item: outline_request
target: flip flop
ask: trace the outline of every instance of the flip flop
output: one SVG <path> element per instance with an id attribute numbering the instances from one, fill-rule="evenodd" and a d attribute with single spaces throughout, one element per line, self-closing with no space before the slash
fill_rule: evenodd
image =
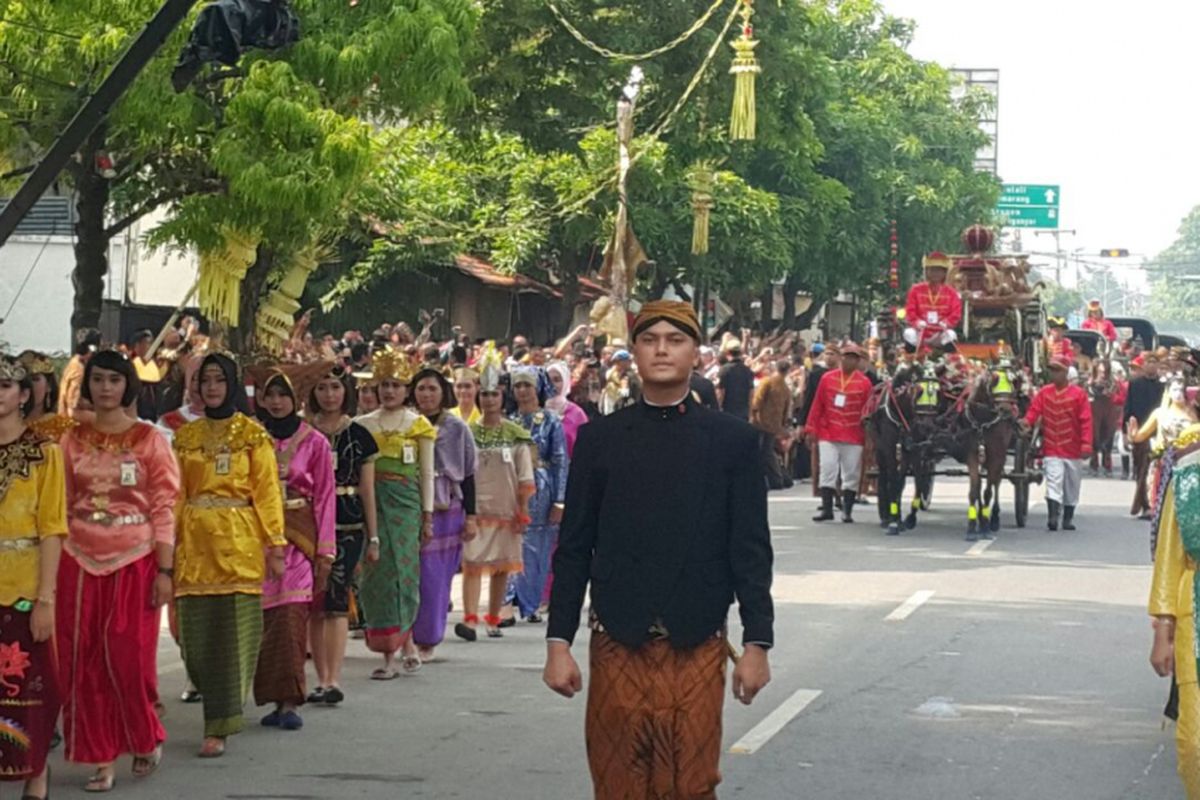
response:
<path id="1" fill-rule="evenodd" d="M 198 754 L 198 757 L 208 759 L 217 758 L 223 756 L 225 752 L 225 742 L 223 737 L 207 737 L 201 749 Z"/>
<path id="2" fill-rule="evenodd" d="M 422 661 L 418 655 L 404 655 L 401 660 L 402 669 L 406 674 L 413 675 L 420 671 L 422 667 Z"/>
<path id="3" fill-rule="evenodd" d="M 88 793 L 104 793 L 111 792 L 115 785 L 115 773 L 110 773 L 104 776 L 98 771 L 90 777 L 84 787 L 84 791 Z"/>
<path id="4" fill-rule="evenodd" d="M 143 756 L 139 755 L 134 755 L 132 766 L 132 773 L 135 777 L 142 778 L 149 776 L 159 767 L 162 759 L 162 746 L 159 744 L 151 754 Z"/>
<path id="5" fill-rule="evenodd" d="M 381 667 L 376 669 L 372 672 L 370 677 L 372 680 L 383 681 L 388 681 L 393 680 L 399 677 L 399 672 L 394 669 L 389 669 Z"/>

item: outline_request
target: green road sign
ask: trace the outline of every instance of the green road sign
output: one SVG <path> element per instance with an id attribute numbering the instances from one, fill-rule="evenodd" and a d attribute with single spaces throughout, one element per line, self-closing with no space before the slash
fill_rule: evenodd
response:
<path id="1" fill-rule="evenodd" d="M 1060 187 L 1056 185 L 1004 184 L 996 211 L 1003 219 L 1006 226 L 1018 228 L 1058 228 L 1060 222 L 1059 215 Z"/>

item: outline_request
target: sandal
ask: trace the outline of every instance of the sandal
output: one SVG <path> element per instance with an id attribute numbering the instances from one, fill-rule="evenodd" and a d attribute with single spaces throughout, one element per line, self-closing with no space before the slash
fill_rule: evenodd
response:
<path id="1" fill-rule="evenodd" d="M 490 638 L 503 638 L 503 633 L 501 629 L 504 625 L 504 621 L 499 616 L 488 614 L 484 616 L 484 620 L 487 627 L 487 636 Z"/>
<path id="2" fill-rule="evenodd" d="M 225 741 L 224 737 L 206 737 L 203 745 L 197 756 L 201 758 L 217 758 L 223 756 L 225 752 Z"/>
<path id="3" fill-rule="evenodd" d="M 376 669 L 372 672 L 370 677 L 372 680 L 383 681 L 389 681 L 398 678 L 399 674 L 395 669 L 389 668 L 381 667 Z"/>
<path id="4" fill-rule="evenodd" d="M 421 670 L 422 666 L 422 661 L 419 655 L 414 654 L 402 656 L 401 661 L 402 668 L 405 673 L 411 675 L 415 674 Z"/>
<path id="5" fill-rule="evenodd" d="M 88 779 L 83 790 L 88 793 L 106 793 L 112 791 L 115 785 L 115 773 L 111 772 L 105 774 L 103 770 L 99 769 Z"/>
<path id="6" fill-rule="evenodd" d="M 150 755 L 135 755 L 133 759 L 132 768 L 132 773 L 135 777 L 142 778 L 149 776 L 159 767 L 162 759 L 162 747 L 160 743 Z"/>
<path id="7" fill-rule="evenodd" d="M 477 634 L 475 628 L 479 620 L 478 614 L 465 614 L 462 622 L 456 624 L 454 628 L 455 634 L 466 641 L 474 643 L 477 639 Z"/>

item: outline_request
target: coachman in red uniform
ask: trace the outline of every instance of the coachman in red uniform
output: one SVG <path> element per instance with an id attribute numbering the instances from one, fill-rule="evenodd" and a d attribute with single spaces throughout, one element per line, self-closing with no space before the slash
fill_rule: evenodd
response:
<path id="1" fill-rule="evenodd" d="M 1074 530 L 1073 517 L 1079 500 L 1082 477 L 1082 459 L 1089 458 L 1092 452 L 1092 416 L 1090 402 L 1086 392 L 1082 387 L 1068 383 L 1068 363 L 1057 359 L 1049 365 L 1052 383 L 1040 390 L 1034 398 L 1024 421 L 1025 427 L 1031 427 L 1040 420 L 1042 424 L 1043 454 L 1048 510 L 1048 530 L 1057 530 L 1061 510 L 1063 530 Z"/>
<path id="2" fill-rule="evenodd" d="M 862 454 L 865 438 L 862 419 L 863 411 L 872 388 L 870 380 L 858 369 L 866 353 L 857 345 L 850 342 L 842 347 L 841 368 L 824 374 L 820 380 L 808 418 L 808 433 L 818 441 L 822 509 L 813 521 L 828 521 L 834 518 L 833 508 L 840 474 L 843 490 L 843 522 L 852 522 L 852 512 L 860 479 Z"/>
<path id="3" fill-rule="evenodd" d="M 1088 304 L 1088 315 L 1082 324 L 1081 329 L 1099 332 L 1108 342 L 1115 343 L 1119 337 L 1113 322 L 1105 317 L 1100 300 L 1091 300 Z"/>
<path id="4" fill-rule="evenodd" d="M 909 326 L 902 334 L 910 352 L 937 347 L 952 351 L 956 336 L 955 329 L 962 318 L 962 301 L 958 292 L 946 284 L 951 262 L 947 256 L 939 252 L 933 252 L 922 261 L 927 281 L 913 285 L 907 294 L 906 309 L 906 319 Z"/>

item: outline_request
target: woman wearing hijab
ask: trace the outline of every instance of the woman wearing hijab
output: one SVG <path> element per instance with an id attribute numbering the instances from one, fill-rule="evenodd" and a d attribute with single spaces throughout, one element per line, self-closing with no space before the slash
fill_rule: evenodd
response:
<path id="1" fill-rule="evenodd" d="M 416 673 L 422 665 L 411 635 L 420 600 L 420 544 L 432 538 L 436 431 L 426 418 L 404 406 L 413 371 L 405 354 L 390 348 L 377 351 L 373 356 L 373 374 L 378 383 L 381 408 L 357 420 L 373 436 L 379 450 L 375 466 L 375 492 L 379 535 L 370 539 L 359 595 L 366 620 L 367 648 L 384 656 L 384 664 L 372 672 L 372 680 L 390 680 L 399 676 L 393 665 L 396 653 L 403 649 L 402 666 L 406 673 Z"/>
<path id="2" fill-rule="evenodd" d="M 296 709 L 305 702 L 305 670 L 309 612 L 314 594 L 323 592 L 336 554 L 335 531 L 336 517 L 334 472 L 328 442 L 298 416 L 296 395 L 292 383 L 283 372 L 274 372 L 263 385 L 258 417 L 273 440 L 279 480 L 284 496 L 285 571 L 281 577 L 268 577 L 263 586 L 263 636 L 253 687 L 257 705 L 275 704 L 275 708 L 261 719 L 261 725 L 296 731 L 304 724 Z"/>
<path id="3" fill-rule="evenodd" d="M 24 420 L 33 405 L 31 381 L 26 367 L 10 357 L 0 356 L 0 618 L 3 622 L 3 643 L 13 663 L 23 663 L 25 667 L 6 677 L 0 734 L 0 781 L 25 781 L 21 797 L 38 800 L 49 796 L 49 769 L 46 760 L 60 706 L 54 643 L 56 580 L 63 538 L 67 533 L 64 470 L 60 444 L 26 426 Z"/>
<path id="4" fill-rule="evenodd" d="M 579 428 L 589 421 L 587 414 L 581 407 L 570 399 L 572 384 L 570 367 L 564 362 L 556 361 L 546 366 L 546 373 L 552 389 L 551 397 L 545 403 L 546 408 L 554 412 L 560 419 L 565 437 L 568 458 L 572 455 Z"/>
<path id="5" fill-rule="evenodd" d="M 310 627 L 310 641 L 319 684 L 307 700 L 336 706 L 345 697 L 340 685 L 348 633 L 354 575 L 366 546 L 366 540 L 378 538 L 375 501 L 375 457 L 379 450 L 371 433 L 351 419 L 353 394 L 345 373 L 338 367 L 315 384 L 310 395 L 308 409 L 313 424 L 329 441 L 336 487 L 336 556 L 324 593 L 315 599 Z"/>
<path id="6" fill-rule="evenodd" d="M 515 579 L 516 602 L 523 618 L 532 623 L 541 622 L 539 611 L 550 572 L 550 561 L 556 546 L 564 505 L 569 464 L 563 426 L 555 413 L 541 408 L 540 371 L 534 368 L 516 368 L 510 377 L 518 408 L 512 419 L 530 433 L 536 490 L 529 504 L 530 522 L 523 538 L 522 547 L 523 570 Z"/>
<path id="7" fill-rule="evenodd" d="M 166 734 L 155 709 L 158 700 L 156 658 L 160 629 L 160 609 L 172 597 L 175 530 L 173 513 L 179 494 L 180 474 L 169 444 L 152 424 L 131 418 L 126 411 L 138 398 L 141 385 L 132 363 L 118 352 L 105 349 L 87 361 L 81 395 L 95 409 L 94 421 L 77 426 L 62 438 L 70 528 L 58 574 L 57 638 L 61 682 L 64 688 L 63 722 L 67 761 L 96 765 L 85 790 L 93 792 L 111 791 L 115 782 L 114 761 L 123 754 L 133 754 L 133 775 L 144 778 L 158 767 Z"/>
<path id="8" fill-rule="evenodd" d="M 282 580 L 286 570 L 283 502 L 272 437 L 245 413 L 246 403 L 236 364 L 224 354 L 210 354 L 200 366 L 200 390 L 206 417 L 183 426 L 175 435 L 174 446 L 181 471 L 182 491 L 176 517 L 175 593 L 184 661 L 190 678 L 203 697 L 205 740 L 199 755 L 208 759 L 224 755 L 226 737 L 243 730 L 242 708 L 251 684 L 263 634 L 262 596 L 265 576 Z"/>
<path id="9" fill-rule="evenodd" d="M 453 577 L 460 567 L 463 542 L 477 536 L 475 478 L 476 456 L 474 440 L 466 422 L 449 412 L 454 402 L 453 388 L 444 376 L 436 369 L 423 369 L 416 375 L 412 384 L 417 408 L 436 428 L 433 536 L 421 544 L 420 606 L 412 634 L 423 662 L 432 660 L 435 648 L 444 638 Z"/>

